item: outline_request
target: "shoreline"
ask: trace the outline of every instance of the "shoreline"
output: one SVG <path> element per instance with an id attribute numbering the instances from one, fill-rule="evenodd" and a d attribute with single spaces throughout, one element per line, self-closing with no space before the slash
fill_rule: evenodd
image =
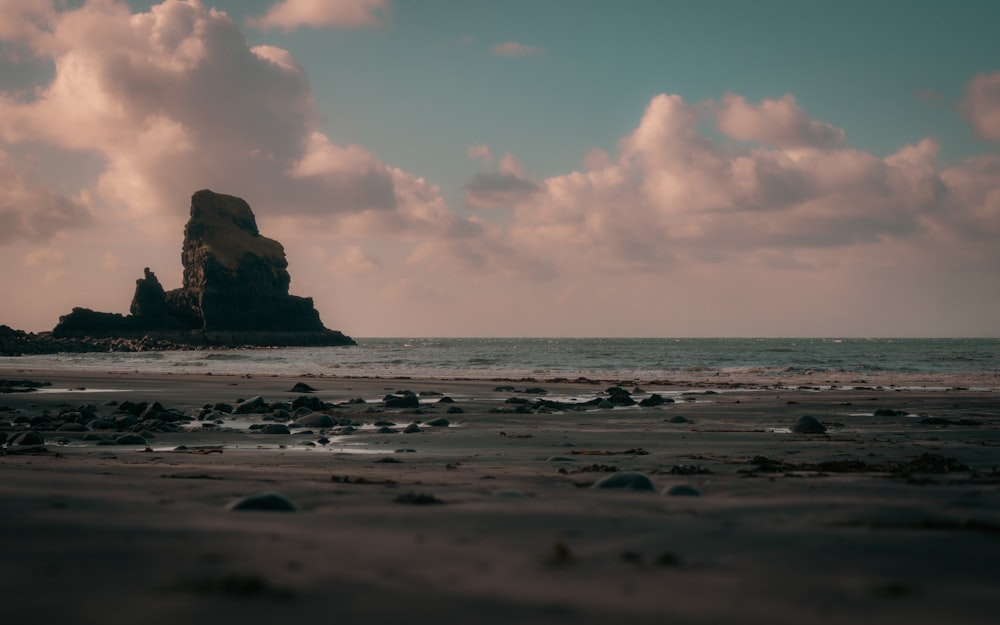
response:
<path id="1" fill-rule="evenodd" d="M 109 391 L 0 394 L 0 424 L 61 413 L 91 402 L 105 420 L 125 401 L 161 402 L 164 408 L 194 416 L 204 404 L 259 397 L 283 403 L 303 396 L 335 406 L 320 410 L 338 420 L 332 427 L 292 426 L 288 435 L 249 430 L 267 414 L 215 415 L 221 423 L 156 434 L 144 444 L 55 443 L 65 433 L 44 431 L 44 451 L 9 447 L 0 458 L 0 535 L 5 536 L 0 582 L 10 619 L 50 620 L 71 613 L 75 622 L 175 624 L 180 618 L 251 624 L 334 613 L 350 622 L 422 618 L 441 624 L 490 623 L 722 622 L 777 623 L 992 623 L 998 606 L 995 540 L 1000 530 L 1000 409 L 996 390 L 872 387 L 822 390 L 769 386 L 714 389 L 694 386 L 630 389 L 636 399 L 668 390 L 672 404 L 548 411 L 541 399 L 568 403 L 608 394 L 602 385 L 569 382 L 173 374 L 141 374 L 0 369 L 0 378 L 37 379 L 68 387 L 115 388 Z M 231 510 L 233 503 L 262 493 L 279 493 L 295 506 L 295 512 Z M 381 399 L 405 389 L 421 396 L 417 408 L 389 408 Z M 826 433 L 793 433 L 800 416 L 810 414 L 827 427 Z M 600 480 L 617 476 L 641 489 L 594 488 Z M 305 395 L 290 390 L 299 380 L 317 389 Z"/>

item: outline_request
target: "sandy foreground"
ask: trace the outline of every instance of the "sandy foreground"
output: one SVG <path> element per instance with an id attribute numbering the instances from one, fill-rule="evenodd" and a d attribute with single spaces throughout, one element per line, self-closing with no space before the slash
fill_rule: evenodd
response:
<path id="1" fill-rule="evenodd" d="M 819 390 L 782 388 L 765 383 L 715 386 L 705 380 L 642 388 L 636 399 L 658 392 L 676 401 L 661 406 L 513 414 L 508 398 L 584 401 L 605 390 L 606 385 L 558 382 L 164 376 L 4 370 L 0 377 L 52 382 L 43 392 L 0 394 L 0 430 L 11 436 L 31 417 L 92 403 L 103 417 L 116 411 L 109 401 L 155 402 L 194 415 L 202 405 L 254 397 L 291 402 L 294 382 L 309 383 L 321 401 L 342 404 L 329 413 L 355 421 L 357 431 L 292 427 L 292 434 L 263 434 L 247 429 L 263 415 L 231 416 L 208 428 L 198 421 L 179 433 L 158 433 L 143 445 L 101 445 L 79 433 L 43 431 L 45 447 L 9 446 L 0 457 L 0 585 L 4 622 L 140 623 L 231 622 L 244 624 L 329 619 L 339 622 L 518 623 L 995 623 L 1000 605 L 1000 388 L 995 377 L 961 387 L 953 378 L 926 388 L 852 384 Z M 261 493 L 278 493 L 294 504 L 296 511 L 230 510 L 231 503 Z M 381 406 L 382 396 L 402 389 L 425 393 L 419 414 Z M 636 472 L 651 480 L 653 491 L 593 487 L 601 479 Z M 812 415 L 828 427 L 826 434 L 798 434 L 788 430 L 801 415 Z M 379 433 L 375 422 L 393 422 L 394 433 Z M 899 411 L 894 416 L 873 416 L 878 408 Z M 416 420 L 420 432 L 401 432 Z M 444 416 L 448 426 L 426 425 Z"/>

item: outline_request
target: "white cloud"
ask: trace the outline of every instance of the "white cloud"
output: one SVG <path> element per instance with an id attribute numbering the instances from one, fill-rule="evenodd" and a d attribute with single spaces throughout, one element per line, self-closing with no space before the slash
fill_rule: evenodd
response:
<path id="1" fill-rule="evenodd" d="M 360 146 L 339 146 L 318 130 L 320 120 L 306 74 L 292 54 L 271 44 L 251 47 L 228 15 L 195 2 L 167 1 L 132 16 L 125 5 L 111 2 L 93 3 L 56 15 L 47 49 L 56 66 L 56 76 L 30 100 L 0 92 L 0 138 L 9 142 L 42 141 L 65 149 L 90 151 L 107 162 L 94 187 L 105 204 L 104 217 L 140 218 L 149 232 L 174 228 L 186 215 L 188 194 L 203 187 L 244 196 L 258 211 L 274 207 L 286 213 L 331 218 L 373 210 L 401 212 L 393 218 L 368 219 L 368 225 L 406 223 L 414 213 L 412 185 L 426 184 L 386 165 Z M 440 202 L 434 193 L 422 193 L 423 202 Z M 410 195 L 405 205 L 396 194 Z"/>
<path id="2" fill-rule="evenodd" d="M 784 148 L 803 147 L 828 148 L 844 146 L 844 131 L 826 123 L 813 120 L 799 107 L 794 96 L 787 94 L 778 100 L 766 99 L 755 105 L 748 103 L 744 97 L 732 93 L 724 95 L 722 102 L 714 107 L 719 129 L 729 137 L 742 141 L 754 141 Z"/>
<path id="3" fill-rule="evenodd" d="M 346 28 L 351 29 L 376 27 L 382 24 L 389 14 L 390 6 L 388 0 L 281 0 L 275 4 L 261 17 L 248 19 L 248 24 L 253 27 L 263 29 L 277 28 L 287 31 L 304 26 L 319 28 Z"/>
<path id="4" fill-rule="evenodd" d="M 524 44 L 516 42 L 507 42 L 493 46 L 492 51 L 495 55 L 505 57 L 520 57 L 540 54 L 544 52 L 544 48 L 532 45 Z"/>
<path id="5" fill-rule="evenodd" d="M 991 141 L 1000 142 L 1000 71 L 992 74 L 981 74 L 974 77 L 967 85 L 962 107 L 977 133 L 982 137 Z"/>

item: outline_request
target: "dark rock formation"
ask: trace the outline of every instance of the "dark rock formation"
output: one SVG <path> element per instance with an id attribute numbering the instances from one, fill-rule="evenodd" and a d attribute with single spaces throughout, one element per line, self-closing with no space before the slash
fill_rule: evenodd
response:
<path id="1" fill-rule="evenodd" d="M 165 291 L 154 273 L 146 267 L 143 278 L 138 280 L 128 316 L 77 308 L 61 318 L 51 335 L 57 339 L 97 339 L 120 338 L 162 340 L 177 344 L 231 346 L 349 345 L 355 343 L 350 338 L 323 325 L 311 299 L 288 294 L 290 282 L 284 250 L 279 242 L 261 235 L 249 205 L 241 198 L 202 190 L 192 196 L 190 219 L 186 225 L 182 251 L 183 285 L 177 290 Z"/>

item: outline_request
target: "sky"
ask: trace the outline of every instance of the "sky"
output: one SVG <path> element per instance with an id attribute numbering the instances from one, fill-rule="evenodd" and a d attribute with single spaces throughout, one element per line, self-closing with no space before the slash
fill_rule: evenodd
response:
<path id="1" fill-rule="evenodd" d="M 1000 2 L 695 0 L 213 0 L 0 0 L 0 323 L 28 331 L 48 331 L 75 306 L 127 314 L 136 281 L 149 266 L 168 290 L 181 286 L 181 246 L 192 193 L 204 188 L 245 198 L 254 211 L 262 234 L 281 241 L 288 255 L 292 294 L 312 297 L 325 324 L 355 337 L 478 336 L 730 337 L 1000 336 L 1000 53 Z"/>

